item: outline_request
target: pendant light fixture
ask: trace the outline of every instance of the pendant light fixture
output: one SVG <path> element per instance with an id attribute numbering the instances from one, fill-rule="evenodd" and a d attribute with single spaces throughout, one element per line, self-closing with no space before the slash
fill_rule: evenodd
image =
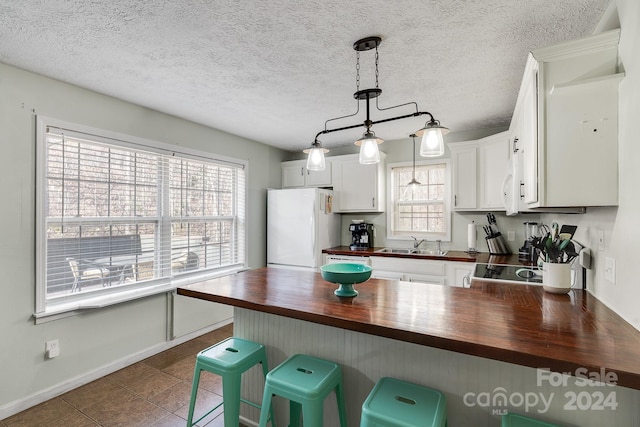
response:
<path id="1" fill-rule="evenodd" d="M 423 128 L 415 132 L 415 136 L 422 136 L 420 151 L 420 155 L 424 157 L 436 157 L 444 155 L 444 146 L 443 135 L 446 135 L 450 131 L 447 128 L 440 126 L 440 122 L 432 118 L 431 121 L 427 122 Z"/>
<path id="2" fill-rule="evenodd" d="M 316 140 L 310 145 L 312 146 L 302 151 L 309 156 L 308 157 L 306 167 L 308 170 L 315 171 L 321 171 L 325 169 L 325 158 L 324 154 L 330 151 L 322 147 L 320 141 Z"/>
<path id="3" fill-rule="evenodd" d="M 416 187 L 421 184 L 418 180 L 417 182 L 415 175 L 416 169 L 415 157 L 416 147 L 415 148 L 416 143 L 415 139 L 417 135 L 415 134 L 411 134 L 410 137 L 412 137 L 413 141 L 413 151 L 412 149 L 413 160 L 412 179 L 407 185 L 411 186 L 412 190 L 415 191 Z"/>
<path id="4" fill-rule="evenodd" d="M 302 151 L 308 155 L 307 168 L 311 170 L 323 170 L 325 166 L 324 156 L 329 150 L 322 148 L 318 138 L 324 134 L 365 126 L 366 130 L 362 137 L 354 143 L 360 147 L 359 160 L 361 164 L 372 164 L 380 162 L 380 157 L 378 145 L 384 142 L 381 138 L 377 137 L 371 129 L 373 125 L 401 119 L 428 115 L 430 119 L 423 128 L 413 134 L 415 136 L 423 136 L 420 152 L 422 156 L 432 157 L 444 154 L 444 146 L 442 136 L 448 132 L 447 128 L 440 126 L 439 121 L 435 120 L 431 113 L 419 111 L 417 102 L 410 102 L 380 109 L 377 98 L 382 94 L 378 81 L 379 74 L 378 67 L 379 58 L 378 47 L 381 43 L 382 39 L 376 35 L 358 40 L 353 44 L 353 48 L 356 52 L 356 91 L 353 95 L 357 102 L 356 112 L 350 115 L 330 119 L 325 122 L 325 129 L 317 133 L 313 143 L 310 148 Z M 375 49 L 375 88 L 360 89 L 360 52 L 368 51 Z M 370 117 L 370 103 L 372 99 L 376 99 L 376 110 L 383 111 L 410 105 L 414 106 L 415 112 L 398 116 L 372 121 Z M 328 122 L 355 116 L 360 112 L 360 100 L 366 101 L 366 119 L 362 123 L 331 129 L 327 128 Z"/>
<path id="5" fill-rule="evenodd" d="M 380 162 L 380 157 L 378 145 L 385 141 L 381 139 L 376 137 L 374 133 L 368 129 L 363 135 L 361 139 L 357 140 L 354 144 L 360 147 L 359 159 L 359 163 L 364 164 L 374 164 Z"/>

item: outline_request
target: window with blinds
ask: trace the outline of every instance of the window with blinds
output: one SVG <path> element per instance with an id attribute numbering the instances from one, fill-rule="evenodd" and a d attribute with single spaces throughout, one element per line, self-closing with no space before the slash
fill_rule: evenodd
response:
<path id="1" fill-rule="evenodd" d="M 413 177 L 413 167 L 404 165 L 390 165 L 391 196 L 389 237 L 410 237 L 431 238 L 445 240 L 449 238 L 449 226 L 450 210 L 448 200 L 448 162 L 437 163 L 417 164 L 415 170 L 415 177 L 419 184 L 410 184 Z"/>
<path id="2" fill-rule="evenodd" d="M 37 311 L 46 311 L 49 305 L 128 292 L 132 290 L 165 289 L 177 278 L 200 277 L 204 274 L 243 268 L 245 260 L 245 168 L 243 163 L 210 158 L 200 153 L 182 153 L 162 144 L 125 137 L 79 126 L 61 124 L 39 117 L 38 153 L 42 156 L 38 164 L 38 287 Z"/>

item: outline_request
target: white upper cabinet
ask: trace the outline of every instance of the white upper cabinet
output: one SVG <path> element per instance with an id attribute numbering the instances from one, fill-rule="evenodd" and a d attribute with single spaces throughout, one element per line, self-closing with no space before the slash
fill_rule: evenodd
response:
<path id="1" fill-rule="evenodd" d="M 299 160 L 283 162 L 281 163 L 282 173 L 282 188 L 301 187 L 332 187 L 332 161 L 327 157 L 325 170 L 321 171 L 310 171 L 306 169 L 306 160 Z"/>
<path id="2" fill-rule="evenodd" d="M 498 134 L 472 141 L 449 143 L 453 166 L 453 196 L 454 210 L 464 211 L 475 210 L 505 210 L 502 188 L 508 170 L 509 152 L 509 133 L 503 132 Z"/>
<path id="3" fill-rule="evenodd" d="M 344 213 L 353 212 L 384 212 L 385 201 L 384 197 L 385 189 L 384 153 L 380 153 L 381 161 L 377 164 L 363 165 L 359 163 L 359 154 L 351 155 L 337 156 L 333 158 L 333 175 L 332 179 L 334 194 L 334 212 Z"/>
<path id="4" fill-rule="evenodd" d="M 478 194 L 479 208 L 485 210 L 505 210 L 503 199 L 502 188 L 503 182 L 507 173 L 507 168 L 509 157 L 509 136 L 507 132 L 502 132 L 482 139 L 478 141 L 478 168 L 480 172 L 479 179 Z"/>
<path id="5" fill-rule="evenodd" d="M 470 210 L 478 208 L 477 199 L 477 145 L 474 141 L 473 143 L 463 143 L 449 144 L 452 159 L 453 169 L 453 181 L 452 185 L 453 193 L 453 208 L 456 210 Z"/>
<path id="6" fill-rule="evenodd" d="M 515 156 L 520 203 L 528 208 L 599 206 L 612 206 L 618 203 L 617 98 L 618 84 L 623 75 L 617 73 L 619 29 L 586 38 L 541 49 L 535 50 L 529 55 L 510 129 L 511 137 L 517 140 Z"/>

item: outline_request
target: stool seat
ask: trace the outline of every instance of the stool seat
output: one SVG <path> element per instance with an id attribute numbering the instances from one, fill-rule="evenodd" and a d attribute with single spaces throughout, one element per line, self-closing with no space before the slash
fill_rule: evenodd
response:
<path id="1" fill-rule="evenodd" d="M 545 422 L 537 420 L 521 415 L 513 413 L 509 413 L 502 416 L 502 427 L 559 427 L 558 425 Z"/>
<path id="2" fill-rule="evenodd" d="M 445 427 L 447 422 L 446 409 L 446 397 L 439 391 L 411 383 L 388 377 L 383 377 L 376 384 L 368 396 L 362 407 L 361 427 Z"/>
<path id="3" fill-rule="evenodd" d="M 266 427 L 267 408 L 271 408 L 272 395 L 277 395 L 290 400 L 290 427 L 298 427 L 300 423 L 300 413 L 302 415 L 305 426 L 318 427 L 323 425 L 323 414 L 324 400 L 331 392 L 335 390 L 341 427 L 346 427 L 346 416 L 342 378 L 342 372 L 340 366 L 332 362 L 306 355 L 298 354 L 289 358 L 267 374 L 259 426 Z"/>
<path id="4" fill-rule="evenodd" d="M 246 403 L 253 407 L 260 408 L 258 404 L 240 398 L 241 386 L 241 374 L 258 364 L 262 365 L 263 373 L 266 377 L 268 370 L 265 346 L 261 344 L 235 337 L 230 337 L 198 353 L 196 360 L 187 425 L 191 426 L 197 423 L 219 407 L 224 404 L 224 426 L 237 426 L 239 422 L 239 414 L 240 402 Z M 193 415 L 196 401 L 200 375 L 203 370 L 213 373 L 222 377 L 223 389 L 223 402 L 214 407 L 193 423 Z M 273 410 L 270 413 L 273 426 Z"/>

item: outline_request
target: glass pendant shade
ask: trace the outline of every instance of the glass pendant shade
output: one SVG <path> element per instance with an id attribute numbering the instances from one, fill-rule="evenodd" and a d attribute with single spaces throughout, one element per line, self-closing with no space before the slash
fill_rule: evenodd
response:
<path id="1" fill-rule="evenodd" d="M 313 171 L 320 171 L 324 170 L 326 166 L 325 159 L 325 153 L 329 152 L 329 150 L 321 147 L 319 141 L 315 141 L 310 148 L 303 150 L 304 153 L 308 154 L 306 169 Z"/>
<path id="2" fill-rule="evenodd" d="M 416 132 L 416 136 L 422 136 L 420 148 L 420 155 L 423 157 L 436 157 L 444 155 L 444 148 L 443 135 L 449 132 L 447 128 L 440 126 L 439 122 L 435 121 L 431 121 L 426 124 L 425 127 Z"/>
<path id="3" fill-rule="evenodd" d="M 355 142 L 355 146 L 356 145 L 360 146 L 359 159 L 359 164 L 375 164 L 380 162 L 380 155 L 378 145 L 384 141 L 379 138 L 377 138 L 373 132 L 367 131 L 363 136 L 363 137 Z"/>

